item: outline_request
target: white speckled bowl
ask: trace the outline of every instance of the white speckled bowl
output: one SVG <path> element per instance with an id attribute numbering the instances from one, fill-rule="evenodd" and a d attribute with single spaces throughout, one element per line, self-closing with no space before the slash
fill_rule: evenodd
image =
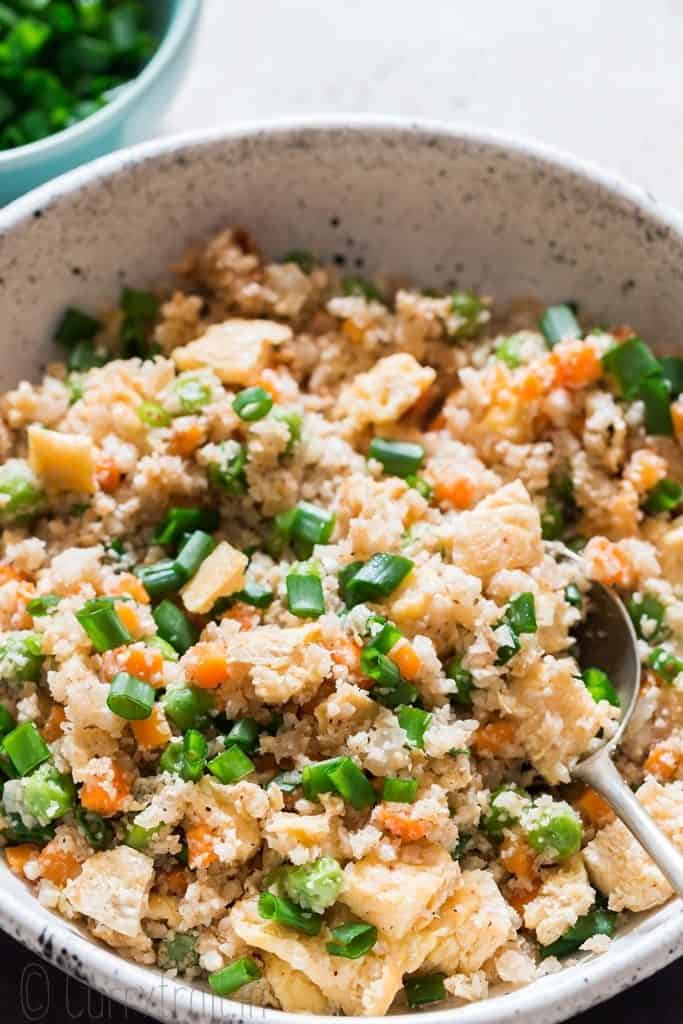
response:
<path id="1" fill-rule="evenodd" d="M 683 229 L 680 219 L 640 191 L 572 159 L 534 145 L 441 125 L 339 121 L 321 124 L 251 126 L 209 136 L 165 140 L 117 153 L 55 181 L 0 211 L 0 322 L 3 328 L 0 386 L 8 387 L 22 377 L 36 377 L 51 352 L 51 326 L 68 302 L 95 307 L 116 297 L 123 281 L 137 286 L 157 281 L 187 244 L 227 224 L 242 223 L 272 255 L 304 246 L 353 270 L 380 269 L 405 273 L 422 284 L 477 286 L 503 300 L 526 292 L 554 302 L 571 298 L 585 303 L 599 320 L 631 323 L 651 342 L 664 348 L 679 345 L 683 310 Z M 232 1017 L 302 1024 L 299 1016 L 240 1006 L 123 960 L 38 905 L 3 865 L 0 922 L 5 930 L 55 964 L 120 1001 L 164 1020 L 210 1021 Z M 523 989 L 455 1010 L 439 1009 L 410 1017 L 461 1024 L 503 1024 L 524 1019 L 553 1024 L 631 985 L 683 953 L 681 905 L 678 901 L 632 922 L 603 957 L 585 961 Z"/>

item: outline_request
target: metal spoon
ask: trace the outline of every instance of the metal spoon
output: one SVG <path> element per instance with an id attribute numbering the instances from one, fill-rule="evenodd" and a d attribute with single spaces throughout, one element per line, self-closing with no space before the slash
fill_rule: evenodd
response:
<path id="1" fill-rule="evenodd" d="M 592 581 L 589 597 L 589 610 L 577 634 L 579 649 L 579 662 L 582 668 L 597 667 L 606 672 L 620 697 L 621 719 L 616 733 L 599 748 L 578 762 L 572 771 L 573 777 L 587 784 L 602 796 L 629 830 L 639 841 L 677 893 L 683 897 L 683 856 L 658 827 L 634 795 L 613 762 L 613 755 L 623 736 L 636 706 L 640 691 L 641 669 L 636 636 L 631 619 L 623 603 L 614 591 L 597 581 Z M 566 549 L 566 557 L 580 561 L 577 555 Z"/>

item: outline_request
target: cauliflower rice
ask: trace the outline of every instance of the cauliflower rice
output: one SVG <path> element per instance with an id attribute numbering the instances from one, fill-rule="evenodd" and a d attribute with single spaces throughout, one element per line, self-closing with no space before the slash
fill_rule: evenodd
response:
<path id="1" fill-rule="evenodd" d="M 474 293 L 431 294 L 390 282 L 343 278 L 302 251 L 266 264 L 244 231 L 229 229 L 186 255 L 176 291 L 124 291 L 119 308 L 97 316 L 70 309 L 56 333 L 67 352 L 37 387 L 24 382 L 1 398 L 0 703 L 3 843 L 7 863 L 41 901 L 126 957 L 211 986 L 216 994 L 294 1012 L 378 1015 L 396 1008 L 483 999 L 491 989 L 527 984 L 579 952 L 603 953 L 625 915 L 659 906 L 673 894 L 666 880 L 598 795 L 569 779 L 575 762 L 614 731 L 620 710 L 611 682 L 597 668 L 580 671 L 574 637 L 592 577 L 617 588 L 629 605 L 646 671 L 641 700 L 617 758 L 621 770 L 659 826 L 683 847 L 683 439 L 683 360 L 657 360 L 629 328 L 580 328 L 572 308 L 521 303 L 502 314 Z M 563 557 L 561 540 L 583 555 L 577 562 Z"/>

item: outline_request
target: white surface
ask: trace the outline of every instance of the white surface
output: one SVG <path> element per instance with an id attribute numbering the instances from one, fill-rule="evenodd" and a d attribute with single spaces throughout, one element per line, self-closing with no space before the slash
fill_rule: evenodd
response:
<path id="1" fill-rule="evenodd" d="M 309 0 L 203 0 L 204 17 L 192 70 L 160 129 L 165 133 L 214 127 L 246 120 L 310 114 L 349 113 L 392 114 L 464 122 L 540 139 L 597 162 L 651 191 L 658 199 L 683 207 L 683 135 L 680 130 L 683 99 L 683 0 L 571 0 L 562 4 L 538 0 Z"/>

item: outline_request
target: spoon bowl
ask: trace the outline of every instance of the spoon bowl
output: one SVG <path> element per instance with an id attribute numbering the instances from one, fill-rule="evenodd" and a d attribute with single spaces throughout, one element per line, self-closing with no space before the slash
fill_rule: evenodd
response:
<path id="1" fill-rule="evenodd" d="M 613 755 L 623 736 L 637 704 L 641 683 L 641 665 L 636 634 L 627 609 L 615 591 L 597 581 L 591 581 L 587 613 L 576 633 L 581 669 L 598 668 L 607 674 L 619 697 L 621 712 L 618 728 L 598 748 L 591 751 L 573 767 L 572 777 L 588 785 L 603 797 L 623 823 L 642 845 L 678 895 L 683 896 L 683 856 L 658 827 L 626 783 L 614 763 Z M 566 548 L 562 555 L 578 563 L 582 559 Z"/>

